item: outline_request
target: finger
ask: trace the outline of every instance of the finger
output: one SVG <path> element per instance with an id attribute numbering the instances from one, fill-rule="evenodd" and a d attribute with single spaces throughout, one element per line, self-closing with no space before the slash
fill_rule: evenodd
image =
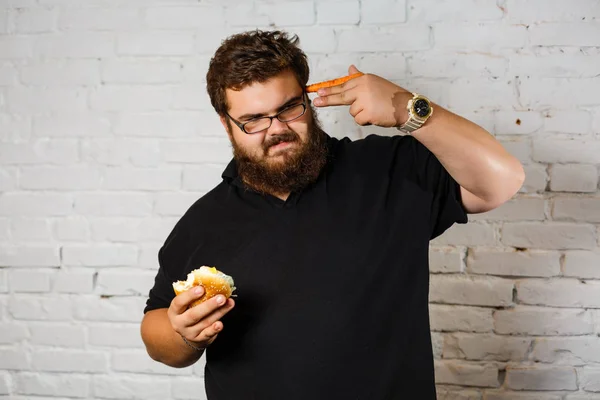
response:
<path id="1" fill-rule="evenodd" d="M 363 110 L 363 106 L 359 104 L 360 103 L 355 101 L 350 107 L 349 110 L 350 115 L 351 115 L 354 117 Z"/>
<path id="2" fill-rule="evenodd" d="M 176 296 L 171 303 L 170 307 L 177 315 L 182 314 L 186 311 L 192 302 L 200 298 L 204 295 L 205 289 L 201 286 L 197 286 Z"/>
<path id="3" fill-rule="evenodd" d="M 353 103 L 356 99 L 356 93 L 352 90 L 347 90 L 349 91 L 344 91 L 338 94 L 335 94 L 323 97 L 318 97 L 314 99 L 313 104 L 320 107 L 328 106 L 343 105 L 348 105 Z"/>
<path id="4" fill-rule="evenodd" d="M 205 329 L 210 326 L 219 321 L 234 307 L 234 303 L 231 302 L 226 305 L 222 307 L 210 314 L 200 321 L 194 326 L 189 328 L 192 334 L 198 334 Z"/>
<path id="5" fill-rule="evenodd" d="M 201 342 L 208 342 L 207 345 L 211 343 L 216 337 L 218 333 L 222 331 L 224 326 L 223 327 L 223 322 L 219 321 L 212 324 L 208 327 L 199 333 L 196 337 L 191 340 Z"/>
<path id="6" fill-rule="evenodd" d="M 348 71 L 349 75 L 361 72 L 362 71 L 359 71 L 357 67 L 353 64 L 351 64 L 348 69 Z"/>
<path id="7" fill-rule="evenodd" d="M 367 117 L 366 113 L 362 110 L 355 116 L 354 115 L 355 122 L 359 125 L 364 126 L 371 125 L 368 118 Z"/>
<path id="8" fill-rule="evenodd" d="M 355 88 L 358 84 L 358 80 L 362 77 L 359 77 L 352 79 L 339 85 L 324 88 L 320 88 L 317 92 L 318 96 L 329 96 L 334 94 L 338 94 Z"/>
<path id="9" fill-rule="evenodd" d="M 198 305 L 187 310 L 182 316 L 184 317 L 183 322 L 184 326 L 189 327 L 196 325 L 197 323 L 206 318 L 218 309 L 225 305 L 227 303 L 227 299 L 222 295 L 218 295 Z"/>

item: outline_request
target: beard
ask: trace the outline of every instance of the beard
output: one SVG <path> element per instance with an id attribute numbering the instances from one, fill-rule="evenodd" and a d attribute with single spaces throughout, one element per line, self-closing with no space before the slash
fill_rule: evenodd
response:
<path id="1" fill-rule="evenodd" d="M 234 156 L 237 165 L 238 173 L 244 183 L 254 190 L 262 194 L 284 194 L 302 190 L 316 181 L 327 160 L 326 134 L 322 129 L 313 109 L 312 120 L 309 126 L 306 143 L 302 141 L 299 135 L 291 130 L 271 137 L 261 145 L 266 156 L 270 148 L 281 143 L 288 142 L 297 145 L 290 151 L 286 151 L 280 156 L 283 160 L 279 162 L 271 162 L 268 156 L 258 158 L 248 153 L 244 148 L 240 146 L 231 138 Z"/>

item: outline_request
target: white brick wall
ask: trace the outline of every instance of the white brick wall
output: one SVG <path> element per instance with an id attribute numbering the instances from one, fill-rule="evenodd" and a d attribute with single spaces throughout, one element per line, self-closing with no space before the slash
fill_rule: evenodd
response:
<path id="1" fill-rule="evenodd" d="M 205 92 L 205 74 L 211 55 L 226 35 L 248 29 L 278 27 L 298 33 L 312 65 L 311 82 L 344 74 L 350 62 L 420 92 L 485 127 L 524 164 L 528 179 L 518 195 L 494 212 L 471 216 L 471 224 L 454 227 L 431 244 L 431 325 L 440 400 L 600 400 L 600 84 L 600 2 L 596 0 L 323 0 L 222 2 L 83 0 L 4 0 L 0 6 L 0 398 L 203 399 L 203 362 L 179 371 L 152 362 L 145 353 L 138 330 L 145 298 L 157 267 L 156 252 L 177 219 L 200 196 L 215 184 L 232 151 Z M 355 126 L 344 109 L 322 110 L 321 119 L 330 134 L 358 138 L 384 129 Z"/>

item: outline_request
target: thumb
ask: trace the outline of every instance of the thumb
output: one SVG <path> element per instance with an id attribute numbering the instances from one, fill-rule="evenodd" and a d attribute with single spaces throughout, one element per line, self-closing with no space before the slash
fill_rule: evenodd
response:
<path id="1" fill-rule="evenodd" d="M 351 64 L 349 68 L 348 69 L 348 74 L 351 75 L 360 72 L 354 64 Z"/>

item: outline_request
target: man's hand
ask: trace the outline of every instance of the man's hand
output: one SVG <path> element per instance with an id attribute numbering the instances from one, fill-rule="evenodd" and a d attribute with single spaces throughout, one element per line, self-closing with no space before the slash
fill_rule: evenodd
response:
<path id="1" fill-rule="evenodd" d="M 216 338 L 218 333 L 223 329 L 223 323 L 219 320 L 234 307 L 234 303 L 233 299 L 227 299 L 222 295 L 216 296 L 198 305 L 188 309 L 189 305 L 194 301 L 200 298 L 204 293 L 204 288 L 201 286 L 197 286 L 177 296 L 173 299 L 167 312 L 168 317 L 172 327 L 175 331 L 198 347 L 205 348 L 211 344 Z"/>
<path id="2" fill-rule="evenodd" d="M 357 78 L 352 79 L 344 84 L 328 88 L 319 89 L 317 93 L 319 97 L 314 99 L 313 104 L 318 107 L 342 105 L 350 105 L 349 111 L 358 125 L 375 125 L 383 127 L 394 127 L 399 126 L 406 122 L 408 118 L 407 104 L 412 97 L 411 93 L 391 82 L 373 74 L 366 74 Z M 361 72 L 352 64 L 348 70 L 349 74 Z"/>

